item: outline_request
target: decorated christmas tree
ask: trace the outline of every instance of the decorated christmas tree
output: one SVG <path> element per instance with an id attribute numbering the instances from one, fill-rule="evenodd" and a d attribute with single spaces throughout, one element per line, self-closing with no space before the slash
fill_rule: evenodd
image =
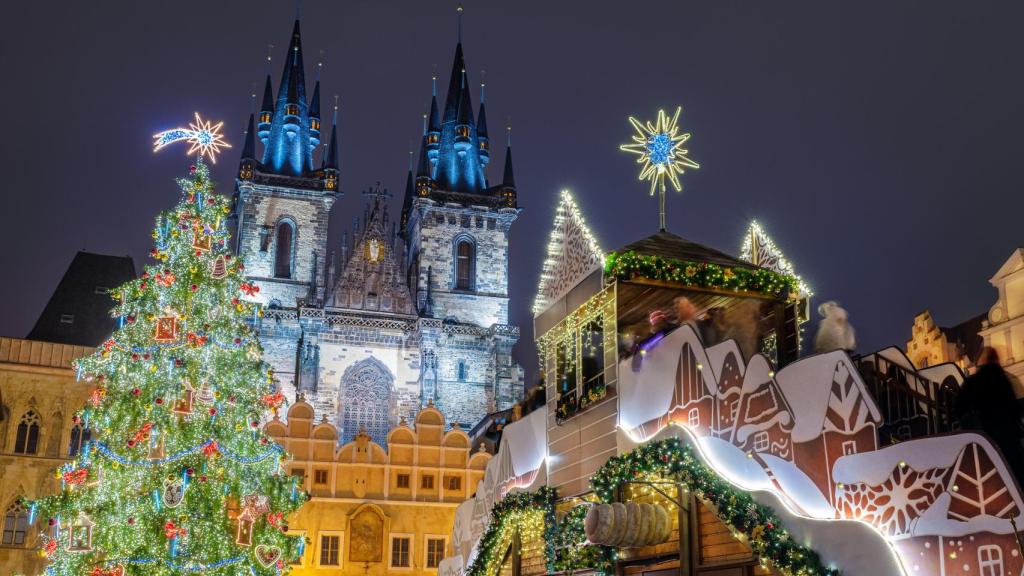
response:
<path id="1" fill-rule="evenodd" d="M 259 316 L 259 306 L 245 300 L 259 289 L 245 280 L 243 264 L 230 253 L 225 218 L 229 210 L 229 200 L 213 192 L 208 167 L 200 162 L 180 181 L 181 199 L 173 210 L 159 215 L 154 232 L 153 262 L 140 277 L 112 291 L 119 327 L 94 355 L 76 362 L 78 376 L 94 384 L 88 403 L 74 416 L 75 423 L 90 431 L 91 439 L 75 460 L 56 471 L 63 491 L 32 504 L 51 574 L 105 576 L 199 573 L 206 575 L 265 575 L 282 573 L 301 550 L 302 540 L 289 535 L 286 519 L 306 498 L 294 479 L 282 471 L 283 450 L 262 432 L 261 421 L 283 403 L 249 320 Z"/>

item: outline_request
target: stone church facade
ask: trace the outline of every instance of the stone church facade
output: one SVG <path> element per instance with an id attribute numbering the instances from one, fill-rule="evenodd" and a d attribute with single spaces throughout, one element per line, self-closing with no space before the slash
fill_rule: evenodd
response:
<path id="1" fill-rule="evenodd" d="M 237 177 L 232 222 L 236 250 L 244 259 L 247 274 L 261 289 L 253 298 L 266 306 L 264 316 L 256 320 L 265 354 L 290 401 L 304 400 L 314 407 L 318 420 L 330 421 L 341 433 L 340 442 L 352 441 L 362 428 L 379 444 L 385 444 L 387 432 L 432 402 L 452 427 L 469 428 L 490 412 L 509 408 L 523 396 L 523 371 L 510 355 L 520 331 L 508 323 L 508 244 L 510 227 L 519 214 L 510 147 L 506 147 L 502 182 L 491 184 L 485 174 L 491 151 L 482 92 L 479 109 L 473 110 L 461 42 L 457 46 L 444 108 L 439 108 L 435 87 L 430 114 L 426 120 L 417 171 L 408 173 L 400 215 L 389 214 L 389 194 L 378 185 L 365 192 L 365 209 L 341 237 L 340 250 L 334 252 L 328 230 L 329 213 L 340 194 L 341 177 L 335 107 L 329 138 L 321 145 L 320 80 L 307 98 L 299 24 L 296 20 L 276 97 L 268 74 L 260 112 L 251 114 Z"/>

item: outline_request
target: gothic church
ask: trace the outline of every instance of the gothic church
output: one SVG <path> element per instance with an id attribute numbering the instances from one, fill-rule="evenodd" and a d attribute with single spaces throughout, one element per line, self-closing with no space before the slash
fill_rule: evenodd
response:
<path id="1" fill-rule="evenodd" d="M 506 149 L 502 182 L 493 185 L 485 175 L 491 152 L 483 100 L 474 113 L 461 42 L 457 44 L 444 107 L 439 109 L 435 87 L 415 175 L 409 171 L 400 217 L 389 215 L 388 195 L 379 188 L 365 192 L 366 208 L 343 236 L 336 256 L 327 231 L 329 213 L 341 190 L 335 107 L 329 140 L 321 147 L 321 104 L 319 79 L 308 99 L 299 24 L 296 20 L 276 96 L 268 74 L 260 111 L 250 116 L 237 177 L 231 218 L 237 253 L 243 257 L 249 277 L 261 288 L 253 297 L 267 307 L 257 326 L 265 352 L 289 400 L 302 397 L 316 408 L 316 418 L 333 422 L 342 432 L 341 442 L 351 441 L 362 428 L 382 446 L 390 429 L 431 403 L 442 411 L 450 424 L 468 429 L 490 412 L 507 409 L 523 397 L 523 371 L 510 354 L 520 332 L 508 323 L 508 244 L 510 227 L 519 214 L 510 147 Z"/>

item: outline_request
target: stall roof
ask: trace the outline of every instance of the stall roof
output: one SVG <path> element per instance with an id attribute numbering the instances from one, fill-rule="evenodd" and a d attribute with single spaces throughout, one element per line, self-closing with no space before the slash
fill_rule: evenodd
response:
<path id="1" fill-rule="evenodd" d="M 682 260 L 713 263 L 718 265 L 756 269 L 757 266 L 710 247 L 696 243 L 666 231 L 661 231 L 652 235 L 627 245 L 618 250 L 619 253 L 630 251 L 645 255 L 651 255 Z"/>

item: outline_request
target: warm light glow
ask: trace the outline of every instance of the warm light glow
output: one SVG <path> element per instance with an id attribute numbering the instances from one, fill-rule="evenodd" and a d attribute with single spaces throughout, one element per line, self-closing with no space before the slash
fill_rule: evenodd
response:
<path id="1" fill-rule="evenodd" d="M 552 232 L 547 245 L 547 255 L 542 270 L 541 276 L 532 309 L 535 314 L 542 313 L 548 304 L 544 294 L 549 283 L 555 280 L 555 269 L 560 260 L 564 256 L 565 228 L 566 221 L 575 221 L 579 228 L 584 242 L 591 253 L 597 255 L 603 265 L 604 255 L 598 243 L 584 221 L 582 214 L 570 192 L 562 189 L 560 196 L 560 201 L 557 209 Z"/>
<path id="2" fill-rule="evenodd" d="M 678 107 L 670 119 L 664 110 L 659 110 L 656 122 L 642 123 L 632 116 L 628 119 L 637 131 L 632 137 L 633 143 L 621 145 L 619 149 L 638 155 L 637 163 L 642 165 L 639 175 L 639 180 L 647 180 L 651 182 L 650 192 L 652 196 L 660 184 L 663 188 L 666 175 L 678 192 L 682 189 L 679 176 L 684 174 L 686 168 L 698 169 L 700 165 L 688 157 L 689 151 L 683 147 L 690 137 L 690 133 L 680 133 L 678 121 L 682 108 Z"/>
<path id="3" fill-rule="evenodd" d="M 813 296 L 813 292 L 800 276 L 796 274 L 792 264 L 778 248 L 757 221 L 752 221 L 749 226 L 741 248 L 740 258 L 753 264 L 795 278 L 797 289 L 800 295 L 808 297 Z"/>
<path id="4" fill-rule="evenodd" d="M 190 155 L 195 153 L 201 158 L 206 155 L 212 163 L 216 164 L 216 156 L 220 151 L 220 147 L 231 148 L 230 144 L 226 142 L 220 132 L 223 122 L 214 123 L 202 120 L 197 111 L 195 115 L 195 122 L 191 123 L 188 128 L 175 128 L 158 133 L 154 135 L 154 153 L 175 142 L 184 141 L 192 145 L 186 153 Z"/>

